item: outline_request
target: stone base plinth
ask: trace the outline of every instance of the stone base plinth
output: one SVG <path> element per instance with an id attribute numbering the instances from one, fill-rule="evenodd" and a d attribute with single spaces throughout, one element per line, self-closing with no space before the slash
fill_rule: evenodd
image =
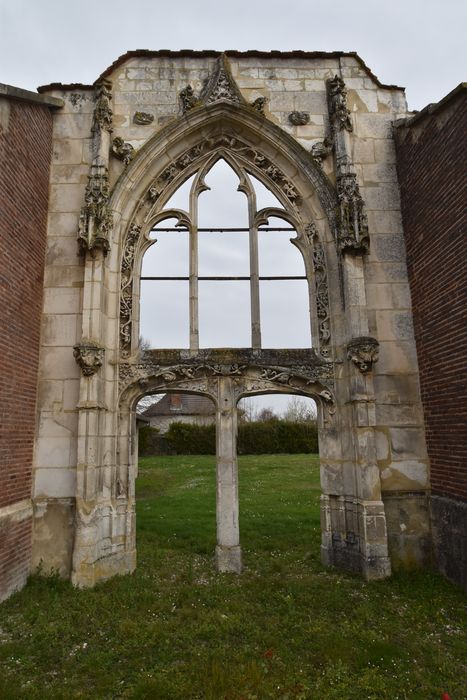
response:
<path id="1" fill-rule="evenodd" d="M 230 572 L 239 574 L 242 570 L 241 546 L 226 547 L 217 545 L 216 548 L 216 567 L 219 572 Z"/>

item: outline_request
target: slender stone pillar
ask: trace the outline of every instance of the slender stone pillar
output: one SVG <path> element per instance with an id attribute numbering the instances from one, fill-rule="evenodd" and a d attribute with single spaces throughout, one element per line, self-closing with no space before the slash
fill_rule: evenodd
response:
<path id="1" fill-rule="evenodd" d="M 238 488 L 238 474 L 236 448 L 237 424 L 237 416 L 236 401 L 233 390 L 232 380 L 227 377 L 220 377 L 218 381 L 218 402 L 216 415 L 217 443 L 217 496 L 216 507 L 217 529 L 216 564 L 219 571 L 240 573 L 242 568 L 241 561 L 241 550 L 239 542 L 239 511 Z"/>

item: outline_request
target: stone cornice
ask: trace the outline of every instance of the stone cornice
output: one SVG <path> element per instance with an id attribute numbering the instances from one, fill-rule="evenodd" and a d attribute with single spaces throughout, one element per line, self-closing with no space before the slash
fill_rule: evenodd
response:
<path id="1" fill-rule="evenodd" d="M 20 88 L 6 84 L 0 83 L 0 97 L 31 103 L 38 104 L 47 107 L 57 109 L 64 107 L 64 102 L 59 98 L 39 94 Z"/>

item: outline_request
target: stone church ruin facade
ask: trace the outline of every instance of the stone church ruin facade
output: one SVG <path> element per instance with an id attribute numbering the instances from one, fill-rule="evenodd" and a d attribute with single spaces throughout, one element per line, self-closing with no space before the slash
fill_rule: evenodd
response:
<path id="1" fill-rule="evenodd" d="M 435 335 L 445 295 L 458 290 L 454 309 L 439 334 L 459 343 L 467 297 L 459 285 L 466 246 L 461 246 L 461 207 L 450 204 L 464 186 L 455 141 L 465 115 L 465 85 L 437 105 L 415 116 L 408 113 L 402 87 L 382 85 L 355 53 L 134 51 L 119 58 L 93 85 L 48 85 L 33 93 L 6 86 L 0 88 L 0 200 L 4 214 L 0 223 L 4 254 L 0 260 L 2 315 L 0 518 L 0 599 L 22 586 L 32 570 L 57 571 L 78 586 L 91 586 L 114 575 L 135 570 L 135 480 L 137 473 L 136 403 L 148 393 L 186 392 L 208 397 L 215 404 L 217 431 L 217 568 L 222 571 L 242 571 L 236 452 L 237 402 L 244 397 L 273 392 L 312 397 L 317 403 L 321 473 L 322 562 L 373 579 L 387 577 L 394 569 L 437 565 L 452 579 L 466 586 L 465 499 L 466 494 L 465 355 L 456 360 L 456 377 L 442 362 L 436 378 L 449 388 L 440 402 L 429 371 L 438 350 L 425 332 L 427 325 Z M 203 347 L 199 339 L 198 197 L 207 187 L 204 179 L 220 159 L 232 168 L 248 204 L 249 285 L 251 342 L 246 348 Z M 149 234 L 167 219 L 188 232 L 189 343 L 184 348 L 141 348 L 139 308 L 143 255 L 158 242 Z M 308 291 L 310 348 L 266 348 L 262 344 L 257 236 L 279 218 L 303 261 Z M 432 261 L 430 247 L 445 239 L 447 221 L 454 265 L 438 273 L 445 278 L 433 300 L 419 279 Z M 440 185 L 436 215 L 424 220 L 432 198 L 423 196 L 427 172 L 442 181 L 450 167 L 460 171 L 445 202 Z M 253 182 L 258 181 L 277 198 L 277 207 L 258 207 Z M 169 199 L 191 177 L 188 208 L 171 208 Z M 442 173 L 429 163 L 440 142 L 445 159 Z M 447 402 L 450 424 L 434 419 Z M 452 450 L 443 452 L 438 447 L 454 431 Z M 462 394 L 462 371 L 465 403 L 451 410 Z"/>

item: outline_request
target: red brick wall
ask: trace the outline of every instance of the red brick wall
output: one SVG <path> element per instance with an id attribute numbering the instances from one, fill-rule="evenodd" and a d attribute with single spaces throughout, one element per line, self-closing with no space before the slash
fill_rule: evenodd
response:
<path id="1" fill-rule="evenodd" d="M 395 128 L 395 134 L 409 276 L 414 314 L 414 322 L 430 465 L 432 493 L 457 498 L 467 498 L 467 246 L 466 207 L 467 197 L 465 172 L 466 154 L 465 142 L 467 90 L 457 89 L 431 112 L 417 118 L 409 125 Z"/>
<path id="2" fill-rule="evenodd" d="M 49 175 L 52 146 L 52 115 L 49 107 L 3 98 L 1 103 L 0 156 L 0 418 L 0 509 L 31 497 L 31 475 L 35 422 L 35 413 L 42 299 Z M 0 524 L 0 590 L 23 580 L 29 568 L 31 522 L 29 518 L 15 523 L 8 519 Z"/>

